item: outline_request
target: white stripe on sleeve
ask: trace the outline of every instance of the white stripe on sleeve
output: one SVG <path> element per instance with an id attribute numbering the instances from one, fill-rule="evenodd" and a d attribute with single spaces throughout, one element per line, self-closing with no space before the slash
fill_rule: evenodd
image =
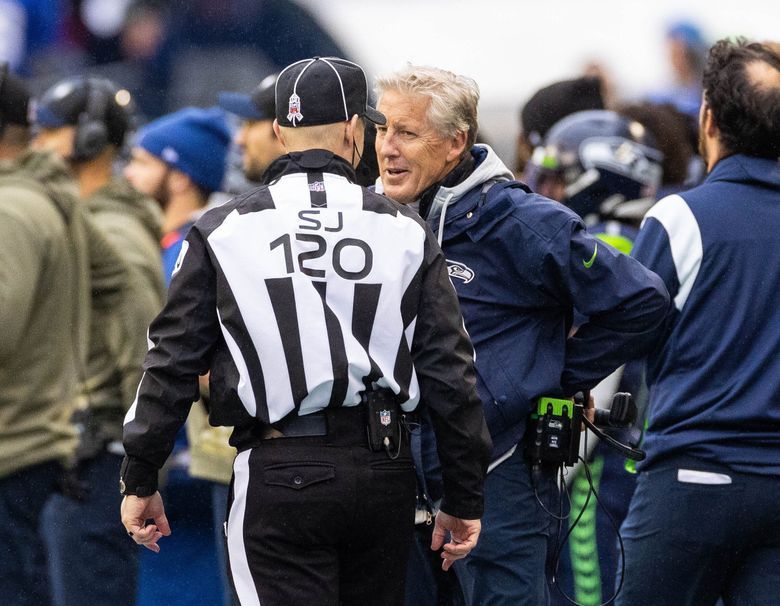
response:
<path id="1" fill-rule="evenodd" d="M 654 217 L 663 227 L 668 235 L 673 260 L 677 274 L 679 285 L 679 290 L 674 300 L 675 305 L 678 310 L 682 310 L 694 284 L 700 268 L 703 254 L 701 234 L 697 220 L 685 200 L 680 195 L 671 195 L 662 199 L 652 207 L 645 217 Z"/>

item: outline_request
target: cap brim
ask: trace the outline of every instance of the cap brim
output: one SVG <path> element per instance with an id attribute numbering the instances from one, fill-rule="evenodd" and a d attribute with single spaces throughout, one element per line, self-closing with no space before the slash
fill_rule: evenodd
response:
<path id="1" fill-rule="evenodd" d="M 250 95 L 231 92 L 220 92 L 218 96 L 218 105 L 226 111 L 248 120 L 256 120 L 273 119 L 259 110 L 252 100 Z"/>
<path id="2" fill-rule="evenodd" d="M 366 119 L 378 125 L 386 125 L 386 116 L 374 108 L 368 105 L 366 105 L 364 116 Z"/>
<path id="3" fill-rule="evenodd" d="M 47 106 L 36 105 L 34 112 L 34 121 L 37 126 L 44 128 L 59 128 L 67 125 L 66 121 L 56 114 Z"/>

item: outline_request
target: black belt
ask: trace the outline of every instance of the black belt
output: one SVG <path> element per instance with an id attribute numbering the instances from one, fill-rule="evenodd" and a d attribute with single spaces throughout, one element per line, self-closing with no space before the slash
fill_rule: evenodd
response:
<path id="1" fill-rule="evenodd" d="M 322 411 L 299 416 L 296 410 L 270 426 L 266 426 L 262 435 L 263 439 L 278 438 L 291 438 L 337 436 L 347 437 L 352 436 L 361 441 L 365 439 L 366 431 L 366 423 L 364 407 L 360 405 L 345 407 L 329 408 Z"/>
<path id="2" fill-rule="evenodd" d="M 298 416 L 297 411 L 293 412 L 271 426 L 271 427 L 283 435 L 279 436 L 274 436 L 272 431 L 268 437 L 303 437 L 324 436 L 328 434 L 328 425 L 325 412 L 312 413 L 302 416 Z"/>
<path id="3" fill-rule="evenodd" d="M 279 421 L 265 428 L 262 434 L 262 439 L 283 438 L 319 437 L 337 434 L 352 434 L 359 435 L 361 439 L 365 438 L 367 422 L 364 405 L 358 405 L 348 407 L 330 408 L 322 411 L 299 416 L 296 410 Z M 417 423 L 417 413 L 411 413 L 402 413 L 405 423 Z"/>

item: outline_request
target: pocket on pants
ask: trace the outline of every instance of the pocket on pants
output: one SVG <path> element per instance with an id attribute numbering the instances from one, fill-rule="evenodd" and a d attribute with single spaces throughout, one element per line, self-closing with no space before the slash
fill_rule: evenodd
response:
<path id="1" fill-rule="evenodd" d="M 675 469 L 675 481 L 667 496 L 669 501 L 671 521 L 669 532 L 684 550 L 694 553 L 705 552 L 722 544 L 724 538 L 728 533 L 724 530 L 738 522 L 740 513 L 738 505 L 742 500 L 743 487 L 739 484 L 729 483 L 714 484 L 687 482 L 679 480 Z"/>
<path id="2" fill-rule="evenodd" d="M 269 465 L 264 467 L 264 484 L 288 488 L 294 490 L 300 490 L 310 486 L 335 480 L 335 465 L 327 463 L 307 462 L 291 462 Z"/>
<path id="3" fill-rule="evenodd" d="M 396 471 L 407 472 L 413 469 L 413 464 L 411 459 L 407 458 L 400 458 L 396 459 L 390 459 L 371 461 L 370 466 L 373 470 L 384 471 Z"/>

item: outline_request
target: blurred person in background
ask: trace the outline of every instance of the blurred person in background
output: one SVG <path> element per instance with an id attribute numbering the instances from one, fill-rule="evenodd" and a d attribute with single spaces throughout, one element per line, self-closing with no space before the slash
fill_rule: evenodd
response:
<path id="1" fill-rule="evenodd" d="M 110 307 L 100 304 L 92 311 L 89 355 L 83 407 L 74 413 L 73 421 L 80 431 L 74 480 L 79 483 L 79 494 L 55 495 L 44 514 L 44 535 L 48 548 L 53 604 L 65 606 L 91 604 L 134 605 L 137 583 L 138 551 L 127 546 L 126 536 L 116 525 L 112 512 L 122 499 L 114 493 L 116 470 L 122 459 L 121 435 L 123 418 L 134 397 L 147 347 L 146 332 L 149 324 L 163 306 L 164 292 L 160 246 L 162 213 L 156 201 L 137 192 L 126 180 L 114 175 L 114 166 L 132 119 L 129 93 L 106 79 L 75 77 L 57 83 L 38 99 L 35 116 L 37 131 L 32 147 L 53 152 L 66 162 L 78 185 L 82 204 L 128 266 L 127 288 L 117 305 Z M 82 520 L 90 520 L 85 528 Z"/>
<path id="2" fill-rule="evenodd" d="M 124 172 L 129 181 L 141 191 L 155 198 L 164 211 L 163 236 L 162 240 L 164 276 L 168 285 L 183 243 L 190 228 L 205 211 L 214 193 L 220 190 L 224 179 L 230 136 L 224 112 L 217 108 L 204 109 L 188 107 L 148 123 L 139 132 L 131 152 L 131 159 Z M 223 598 L 224 587 L 215 564 L 221 552 L 214 542 L 215 534 L 222 531 L 222 522 L 215 528 L 203 523 L 199 514 L 205 510 L 213 520 L 224 519 L 224 507 L 213 499 L 214 478 L 201 479 L 204 474 L 194 477 L 190 475 L 191 447 L 186 431 L 182 429 L 177 436 L 174 451 L 166 466 L 167 483 L 164 491 L 172 510 L 183 509 L 179 531 L 170 544 L 165 556 L 155 558 L 145 550 L 141 557 L 141 576 L 152 581 L 140 585 L 139 606 L 178 601 L 184 603 L 201 600 L 215 603 Z M 196 404 L 191 435 L 199 434 L 197 427 L 202 426 L 201 404 Z M 215 445 L 210 441 L 197 441 L 203 448 L 196 450 L 196 468 L 201 468 L 203 449 Z M 208 379 L 203 377 L 200 383 L 203 394 L 208 399 Z M 209 473 L 220 475 L 218 468 Z"/>
<path id="3" fill-rule="evenodd" d="M 67 9 L 65 0 L 3 0 L 0 5 L 0 60 L 8 63 L 11 71 L 29 75 L 37 58 L 63 42 L 62 24 L 66 17 Z"/>
<path id="4" fill-rule="evenodd" d="M 0 66 L 0 268 L 0 325 L 4 337 L 0 341 L 0 592 L 4 601 L 22 606 L 49 603 L 47 580 L 38 573 L 46 558 L 38 533 L 41 512 L 49 497 L 55 493 L 63 468 L 74 454 L 78 439 L 69 419 L 77 393 L 80 371 L 86 360 L 89 313 L 89 271 L 86 238 L 80 219 L 74 187 L 60 195 L 54 195 L 38 182 L 64 177 L 65 167 L 29 151 L 28 94 L 20 79 L 8 74 L 8 64 Z"/>
<path id="5" fill-rule="evenodd" d="M 578 111 L 604 109 L 603 83 L 600 78 L 592 76 L 583 77 L 555 82 L 536 91 L 520 109 L 520 128 L 516 145 L 516 153 L 515 170 L 518 175 L 522 174 L 533 151 L 540 144 L 550 128 L 564 117 Z"/>
<path id="6" fill-rule="evenodd" d="M 624 254 L 630 254 L 641 218 L 652 203 L 662 179 L 663 155 L 654 136 L 643 124 L 607 110 L 577 112 L 563 119 L 551 128 L 526 167 L 526 184 L 571 208 L 585 220 L 590 233 Z M 569 603 L 567 596 L 583 606 L 599 606 L 611 597 L 615 590 L 615 574 L 621 558 L 616 532 L 626 514 L 635 484 L 635 476 L 626 469 L 624 455 L 590 435 L 588 442 L 596 447 L 586 454 L 590 477 L 578 465 L 567 477 L 571 508 L 566 529 L 571 531 L 566 544 L 559 547 L 559 559 L 552 564 L 556 587 L 551 592 L 551 604 L 562 606 Z M 642 392 L 643 366 L 642 361 L 632 361 L 620 368 L 605 383 L 607 401 L 595 404 L 608 404 L 615 391 L 632 393 L 637 400 Z M 638 441 L 639 430 L 610 430 L 605 432 L 623 443 Z M 575 313 L 574 327 L 584 324 L 588 319 Z M 600 498 L 588 497 L 591 484 Z M 573 524 L 584 509 L 583 517 Z"/>
<path id="7" fill-rule="evenodd" d="M 656 194 L 657 199 L 664 197 L 699 184 L 704 177 L 704 167 L 702 159 L 697 153 L 698 129 L 695 119 L 681 112 L 670 104 L 658 104 L 647 102 L 619 103 L 614 110 L 620 114 L 645 126 L 655 139 L 659 150 L 663 154 L 661 183 Z"/>
<path id="8" fill-rule="evenodd" d="M 645 336 L 665 317 L 669 298 L 659 279 L 636 262 L 589 235 L 580 217 L 560 204 L 536 194 L 517 181 L 489 147 L 476 144 L 478 88 L 474 80 L 438 68 L 409 66 L 403 71 L 377 79 L 378 107 L 387 117 L 387 124 L 378 128 L 376 147 L 383 193 L 418 210 L 439 237 L 476 353 L 477 384 L 494 447 L 485 488 L 485 512 L 481 541 L 465 561 L 472 604 L 539 605 L 549 600 L 545 571 L 553 520 L 542 508 L 557 508 L 557 464 L 535 464 L 525 455 L 526 428 L 541 396 L 564 398 L 591 387 L 643 349 Z M 423 417 L 422 449 L 430 506 L 435 510 L 435 457 Z M 568 336 L 574 309 L 590 319 L 572 338 Z M 420 558 L 408 575 L 419 575 L 426 562 Z"/>
<path id="9" fill-rule="evenodd" d="M 47 501 L 58 489 L 69 490 L 73 487 L 64 481 L 65 469 L 72 467 L 78 440 L 71 418 L 86 378 L 91 313 L 94 308 L 107 309 L 120 304 L 127 276 L 126 267 L 99 230 L 93 226 L 78 199 L 78 190 L 66 166 L 55 155 L 29 151 L 28 93 L 20 79 L 8 74 L 7 65 L 0 67 L 0 269 L 0 403 L 0 595 L 3 602 L 20 606 L 48 604 L 49 600 L 45 552 L 39 534 L 40 518 Z"/>
<path id="10" fill-rule="evenodd" d="M 694 118 L 698 115 L 702 93 L 701 80 L 707 52 L 708 44 L 699 27 L 690 21 L 680 21 L 671 25 L 666 32 L 665 38 L 667 57 L 672 70 L 673 80 L 666 88 L 652 92 L 648 96 L 648 100 L 654 103 L 670 103 L 679 111 Z"/>
<path id="11" fill-rule="evenodd" d="M 623 606 L 707 606 L 721 598 L 725 604 L 769 605 L 776 603 L 780 579 L 780 536 L 777 531 L 780 490 L 780 361 L 780 309 L 775 301 L 780 288 L 780 163 L 780 56 L 765 46 L 741 39 L 718 41 L 710 50 L 703 77 L 704 94 L 699 119 L 700 149 L 708 174 L 701 186 L 661 199 L 647 214 L 631 255 L 662 277 L 675 303 L 670 314 L 654 335 L 655 347 L 648 359 L 649 413 L 643 446 L 648 458 L 638 465 L 640 473 L 627 518 L 621 528 L 626 554 L 624 585 L 616 604 Z"/>
<path id="12" fill-rule="evenodd" d="M 207 0 L 135 0 L 128 9 L 126 26 L 112 41 L 120 50 L 121 60 L 141 71 L 134 93 L 146 115 L 156 117 L 184 106 L 209 104 L 218 91 L 237 86 L 253 74 L 276 72 L 291 60 L 314 56 L 344 55 L 340 46 L 308 8 L 290 0 L 225 0 L 218 2 Z"/>
<path id="13" fill-rule="evenodd" d="M 205 210 L 211 194 L 221 189 L 226 167 L 226 160 L 230 137 L 224 113 L 218 108 L 203 109 L 189 107 L 154 120 L 140 130 L 131 152 L 131 159 L 124 171 L 124 175 L 137 190 L 157 200 L 164 212 L 162 248 L 164 275 L 168 285 L 183 242 L 189 229 Z"/>
<path id="14" fill-rule="evenodd" d="M 241 119 L 241 124 L 234 138 L 234 142 L 241 150 L 243 173 L 247 180 L 257 183 L 262 181 L 266 170 L 271 163 L 286 152 L 281 142 L 273 131 L 273 123 L 275 112 L 274 90 L 276 81 L 276 74 L 271 74 L 262 80 L 250 95 L 233 92 L 220 92 L 217 105 Z"/>

